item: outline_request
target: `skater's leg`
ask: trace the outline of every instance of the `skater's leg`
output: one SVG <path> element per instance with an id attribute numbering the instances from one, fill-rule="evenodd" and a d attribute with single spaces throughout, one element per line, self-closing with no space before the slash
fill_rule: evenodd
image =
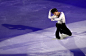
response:
<path id="1" fill-rule="evenodd" d="M 59 34 L 60 28 L 60 24 L 56 23 L 57 30 L 56 31 L 55 35 L 57 39 L 60 39 Z"/>
<path id="2" fill-rule="evenodd" d="M 66 34 L 70 36 L 73 34 L 71 32 L 66 26 L 64 22 L 61 27 L 62 31 L 61 29 L 62 33 Z"/>
<path id="3" fill-rule="evenodd" d="M 60 31 L 61 34 L 64 33 L 64 32 L 61 28 Z"/>

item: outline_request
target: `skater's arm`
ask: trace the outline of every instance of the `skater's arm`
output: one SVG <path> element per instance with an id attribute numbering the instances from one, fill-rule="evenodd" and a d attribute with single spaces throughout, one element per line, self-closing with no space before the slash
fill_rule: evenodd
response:
<path id="1" fill-rule="evenodd" d="M 48 18 L 51 19 L 55 18 L 55 16 L 53 16 L 55 15 L 51 16 L 51 10 L 49 10 Z"/>
<path id="2" fill-rule="evenodd" d="M 55 18 L 51 19 L 51 21 L 58 21 L 62 19 L 60 18 Z"/>
<path id="3" fill-rule="evenodd" d="M 60 18 L 54 18 L 53 21 L 59 21 L 57 20 L 65 19 L 65 16 L 63 12 L 62 12 L 60 16 L 58 17 Z"/>

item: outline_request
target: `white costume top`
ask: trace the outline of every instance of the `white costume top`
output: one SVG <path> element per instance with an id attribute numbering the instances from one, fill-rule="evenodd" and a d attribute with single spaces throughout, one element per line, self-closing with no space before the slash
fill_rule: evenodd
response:
<path id="1" fill-rule="evenodd" d="M 63 12 L 61 12 L 59 17 L 54 15 L 52 17 L 51 15 L 51 11 L 50 9 L 48 16 L 49 19 L 52 19 L 52 21 L 59 21 L 57 22 L 61 24 L 64 23 L 65 23 L 65 16 Z"/>

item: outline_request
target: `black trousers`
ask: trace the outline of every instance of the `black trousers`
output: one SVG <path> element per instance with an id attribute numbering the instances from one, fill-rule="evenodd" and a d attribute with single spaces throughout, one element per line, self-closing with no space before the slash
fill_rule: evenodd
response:
<path id="1" fill-rule="evenodd" d="M 66 23 L 58 24 L 60 23 L 56 23 L 56 25 L 57 29 L 55 34 L 56 36 L 56 38 L 60 39 L 59 33 L 61 33 L 62 35 L 62 33 L 66 34 L 70 36 L 72 35 L 71 31 L 69 30 L 65 24 Z"/>

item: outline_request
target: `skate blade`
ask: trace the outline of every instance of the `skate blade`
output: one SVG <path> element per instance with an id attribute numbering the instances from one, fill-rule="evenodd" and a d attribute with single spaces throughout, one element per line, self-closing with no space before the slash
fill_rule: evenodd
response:
<path id="1" fill-rule="evenodd" d="M 60 39 L 54 38 L 51 40 L 62 40 Z"/>

